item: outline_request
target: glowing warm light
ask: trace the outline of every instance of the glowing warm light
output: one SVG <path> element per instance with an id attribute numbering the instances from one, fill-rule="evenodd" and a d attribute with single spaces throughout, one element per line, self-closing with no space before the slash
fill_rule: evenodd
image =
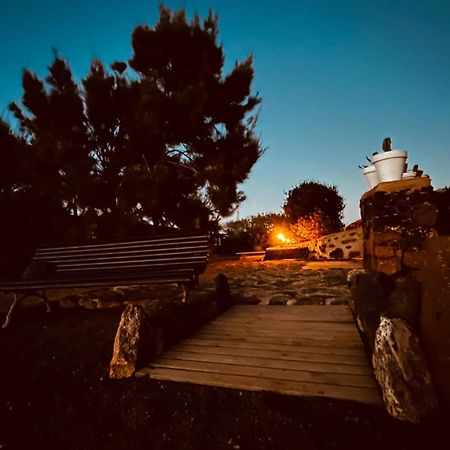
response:
<path id="1" fill-rule="evenodd" d="M 290 239 L 286 238 L 284 234 L 280 232 L 280 233 L 277 234 L 277 239 L 281 241 L 283 243 L 290 243 L 291 241 Z"/>

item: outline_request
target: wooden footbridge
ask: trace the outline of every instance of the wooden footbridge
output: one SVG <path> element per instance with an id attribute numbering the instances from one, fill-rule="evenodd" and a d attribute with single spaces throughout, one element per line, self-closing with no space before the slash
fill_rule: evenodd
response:
<path id="1" fill-rule="evenodd" d="M 382 404 L 358 331 L 348 306 L 289 306 L 236 305 L 203 327 L 195 334 L 179 343 L 137 374 L 141 376 L 147 375 L 154 379 L 175 381 L 256 391 L 268 391 L 297 396 L 321 396 L 373 404 Z"/>

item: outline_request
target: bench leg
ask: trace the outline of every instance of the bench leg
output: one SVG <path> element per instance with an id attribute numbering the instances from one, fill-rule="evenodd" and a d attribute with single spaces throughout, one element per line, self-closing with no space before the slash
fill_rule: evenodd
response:
<path id="1" fill-rule="evenodd" d="M 46 311 L 47 313 L 51 312 L 51 306 L 49 301 L 48 298 L 43 290 L 42 289 L 42 294 L 40 295 L 46 307 Z"/>
<path id="2" fill-rule="evenodd" d="M 11 321 L 13 315 L 18 306 L 26 297 L 31 295 L 35 295 L 41 298 L 45 304 L 47 313 L 51 312 L 51 306 L 47 296 L 43 290 L 41 294 L 39 294 L 36 292 L 33 294 L 27 294 L 20 297 L 14 292 L 14 300 L 8 311 L 7 315 L 3 324 L 1 328 L 6 328 Z"/>
<path id="3" fill-rule="evenodd" d="M 189 285 L 184 283 L 182 285 L 181 283 L 182 289 L 182 303 L 186 303 L 189 298 L 190 294 L 190 290 L 191 290 Z"/>
<path id="4" fill-rule="evenodd" d="M 17 294 L 15 292 L 14 294 L 14 300 L 8 311 L 7 315 L 4 322 L 2 326 L 2 328 L 6 328 L 9 324 L 13 315 L 14 312 L 18 305 L 24 297 L 19 298 Z"/>

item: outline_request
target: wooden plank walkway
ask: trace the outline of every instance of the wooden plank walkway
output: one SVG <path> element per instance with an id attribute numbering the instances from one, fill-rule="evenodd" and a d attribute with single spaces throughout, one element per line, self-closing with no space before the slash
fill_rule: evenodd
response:
<path id="1" fill-rule="evenodd" d="M 322 396 L 374 404 L 382 404 L 358 333 L 349 306 L 290 306 L 236 305 L 203 327 L 191 337 L 184 340 L 166 352 L 148 367 L 140 370 L 136 376 L 146 376 L 160 380 L 167 380 L 256 391 L 269 391 L 298 396 Z"/>

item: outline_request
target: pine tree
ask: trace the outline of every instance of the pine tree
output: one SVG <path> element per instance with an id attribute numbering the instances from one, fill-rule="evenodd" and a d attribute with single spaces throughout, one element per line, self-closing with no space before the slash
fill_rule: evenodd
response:
<path id="1" fill-rule="evenodd" d="M 256 120 L 254 109 L 262 100 L 249 92 L 254 74 L 251 57 L 236 65 L 229 74 L 223 75 L 224 55 L 222 47 L 217 43 L 218 19 L 212 12 L 203 21 L 196 15 L 190 22 L 182 9 L 175 13 L 161 6 L 159 19 L 155 26 L 138 26 L 132 34 L 133 55 L 129 62 L 118 61 L 107 67 L 97 60 L 92 62 L 89 72 L 81 83 L 77 83 L 67 62 L 56 55 L 44 81 L 28 70 L 23 73 L 23 96 L 21 104 L 11 103 L 10 108 L 20 125 L 19 135 L 13 137 L 7 129 L 0 129 L 0 148 L 8 148 L 13 160 L 12 166 L 28 167 L 26 180 L 13 170 L 0 182 L 12 185 L 19 183 L 48 229 L 46 234 L 64 238 L 128 234 L 146 222 L 157 226 L 200 227 L 231 213 L 244 198 L 238 187 L 246 178 L 263 151 L 254 131 Z M 12 141 L 21 143 L 22 152 L 14 150 Z"/>

